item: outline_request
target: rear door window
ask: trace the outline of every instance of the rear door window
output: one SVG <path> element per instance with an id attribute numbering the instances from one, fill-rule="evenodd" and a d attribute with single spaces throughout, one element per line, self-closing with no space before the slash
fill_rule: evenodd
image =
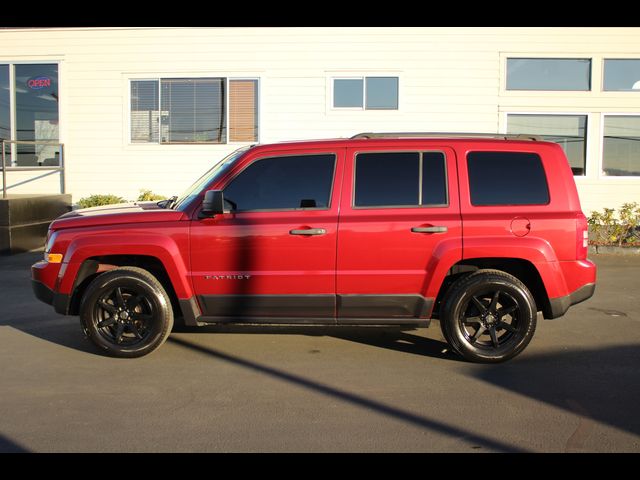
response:
<path id="1" fill-rule="evenodd" d="M 488 152 L 470 152 L 467 156 L 467 165 L 468 169 L 471 204 L 475 206 L 514 205 L 541 205 L 548 204 L 550 200 L 548 186 L 543 165 L 540 156 L 534 153 L 518 152 Z"/>
<path id="2" fill-rule="evenodd" d="M 354 206 L 359 208 L 442 206 L 447 204 L 446 172 L 445 155 L 441 152 L 377 152 L 356 154 Z"/>

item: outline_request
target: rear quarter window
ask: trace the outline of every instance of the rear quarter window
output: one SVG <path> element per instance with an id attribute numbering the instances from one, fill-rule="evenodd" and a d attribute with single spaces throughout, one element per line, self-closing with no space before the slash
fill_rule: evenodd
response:
<path id="1" fill-rule="evenodd" d="M 518 152 L 486 152 L 468 152 L 467 159 L 471 204 L 475 206 L 516 205 L 544 205 L 550 203 L 549 191 L 544 169 L 540 156 L 534 153 Z"/>

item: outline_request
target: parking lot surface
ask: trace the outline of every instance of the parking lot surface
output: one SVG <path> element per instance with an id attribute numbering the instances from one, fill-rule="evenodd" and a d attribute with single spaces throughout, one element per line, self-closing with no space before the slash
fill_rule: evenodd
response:
<path id="1" fill-rule="evenodd" d="M 531 345 L 517 358 L 504 364 L 490 366 L 466 363 L 448 351 L 435 320 L 429 329 L 309 327 L 210 327 L 173 333 L 165 345 L 149 356 L 137 360 L 104 357 L 83 337 L 77 317 L 63 317 L 35 299 L 31 291 L 29 266 L 42 254 L 28 253 L 0 258 L 0 452 L 476 452 L 499 451 L 534 452 L 640 452 L 640 257 L 597 255 L 598 285 L 593 299 L 571 308 L 563 319 L 540 321 Z"/>

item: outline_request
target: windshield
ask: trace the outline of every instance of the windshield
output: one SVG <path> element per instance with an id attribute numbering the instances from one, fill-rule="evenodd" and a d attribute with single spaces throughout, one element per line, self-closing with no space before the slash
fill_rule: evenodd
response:
<path id="1" fill-rule="evenodd" d="M 175 202 L 175 209 L 182 211 L 190 204 L 193 199 L 199 195 L 203 188 L 214 180 L 228 171 L 231 165 L 251 147 L 243 147 L 233 152 L 226 157 L 209 170 L 197 180 L 178 197 Z"/>

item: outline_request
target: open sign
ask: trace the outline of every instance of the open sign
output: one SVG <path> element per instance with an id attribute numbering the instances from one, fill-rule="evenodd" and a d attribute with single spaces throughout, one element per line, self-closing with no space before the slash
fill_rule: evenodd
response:
<path id="1" fill-rule="evenodd" d="M 31 78 L 27 81 L 27 85 L 29 89 L 35 90 L 39 90 L 45 88 L 51 87 L 51 78 L 46 76 L 39 76 L 37 77 Z"/>

